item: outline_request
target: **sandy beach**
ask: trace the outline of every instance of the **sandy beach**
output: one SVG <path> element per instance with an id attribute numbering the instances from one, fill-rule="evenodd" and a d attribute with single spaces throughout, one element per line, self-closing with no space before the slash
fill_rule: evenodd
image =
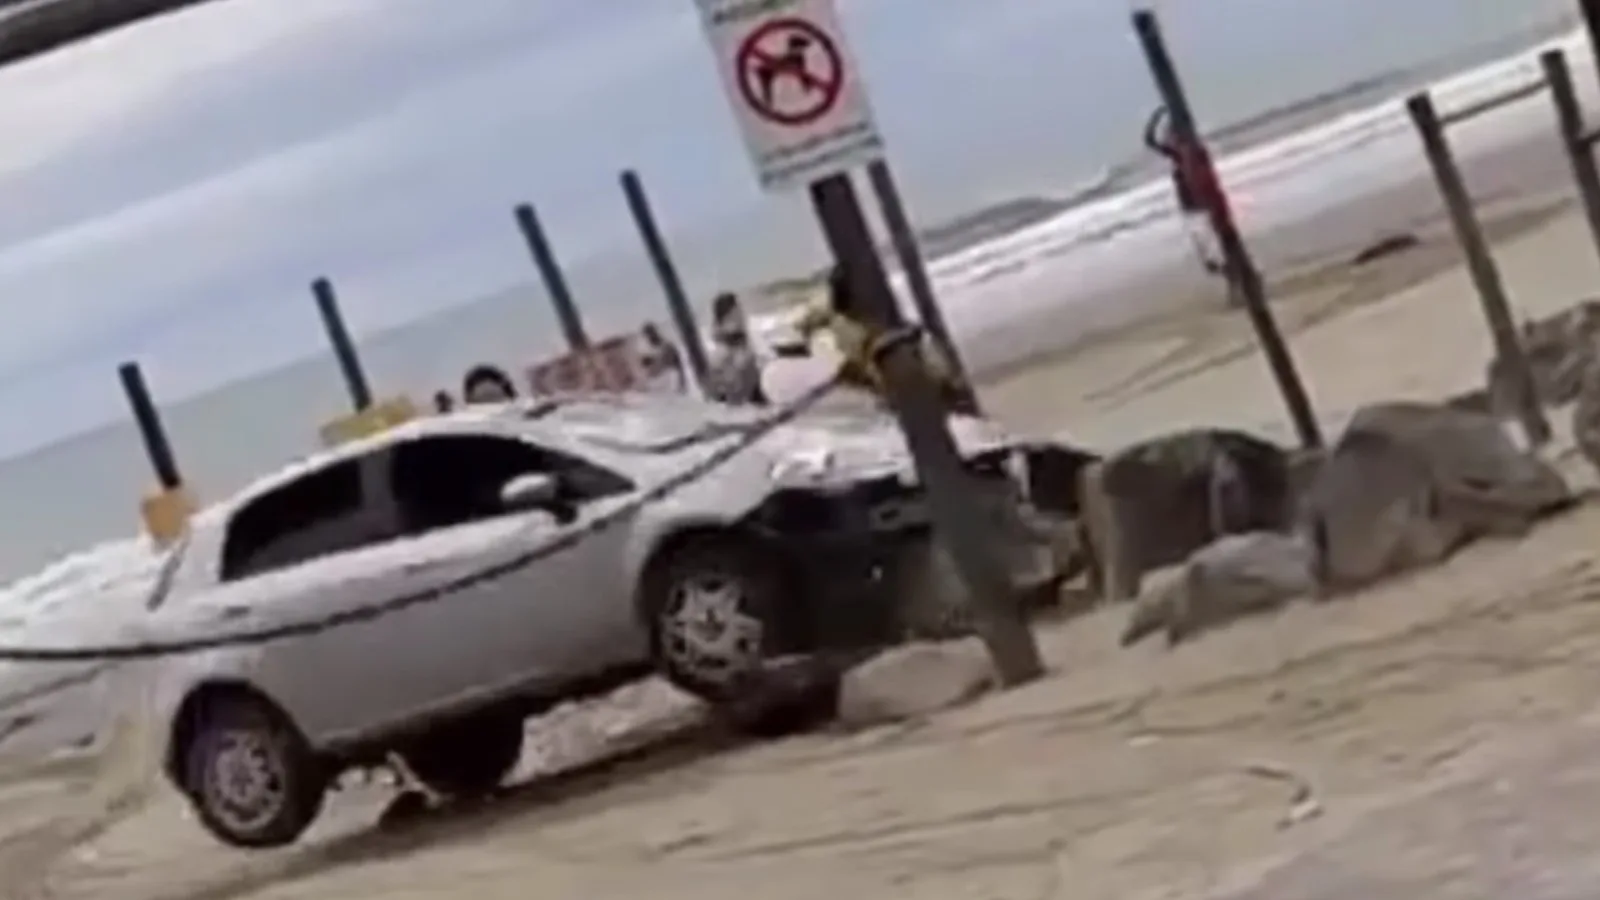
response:
<path id="1" fill-rule="evenodd" d="M 388 832 L 372 828 L 383 797 L 358 791 L 336 797 L 324 824 L 303 847 L 248 858 L 216 848 L 171 796 L 61 856 L 37 855 L 38 826 L 71 805 L 75 767 L 0 780 L 0 894 L 90 900 L 370 897 L 593 898 L 809 898 L 854 896 L 911 898 L 1402 897 L 1579 897 L 1589 888 L 1600 773 L 1583 763 L 1600 745 L 1591 696 L 1600 654 L 1599 508 L 1587 504 L 1521 541 L 1481 544 L 1441 567 L 1341 602 L 1242 623 L 1177 650 L 1116 648 L 1123 609 L 1042 627 L 1052 674 L 1040 683 L 913 725 L 744 746 L 709 734 L 694 710 L 652 685 L 544 728 L 524 767 L 533 777 L 495 805 Z M 1014 427 L 1107 447 L 1181 425 L 1216 422 L 1287 437 L 1287 421 L 1242 317 L 1176 296 L 1169 314 L 994 379 L 984 390 L 989 409 Z M 1277 310 L 1320 414 L 1331 424 L 1363 403 L 1390 397 L 1437 398 L 1480 384 L 1489 341 L 1474 295 L 1439 222 L 1418 230 L 1421 246 L 1366 268 L 1330 259 L 1279 282 Z M 1563 307 L 1600 289 L 1600 260 L 1580 218 L 1543 196 L 1503 205 L 1489 222 L 1517 311 L 1532 316 Z M 1561 414 L 1553 453 L 1576 485 L 1596 482 L 1571 451 Z M 581 759 L 598 753 L 620 758 L 595 766 Z"/>

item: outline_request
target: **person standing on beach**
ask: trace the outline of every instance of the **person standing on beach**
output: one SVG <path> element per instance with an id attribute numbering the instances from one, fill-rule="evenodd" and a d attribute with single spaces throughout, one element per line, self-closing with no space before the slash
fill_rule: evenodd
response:
<path id="1" fill-rule="evenodd" d="M 1218 241 L 1212 225 L 1210 204 L 1219 192 L 1207 184 L 1214 180 L 1198 147 L 1181 145 L 1171 127 L 1170 113 L 1164 105 L 1154 111 L 1145 128 L 1144 139 L 1147 148 L 1168 161 L 1180 215 L 1198 260 L 1207 274 L 1219 277 L 1226 273 L 1217 245 Z"/>
<path id="2" fill-rule="evenodd" d="M 714 355 L 706 377 L 705 392 L 710 399 L 732 405 L 766 405 L 767 401 L 761 387 L 760 362 L 751 343 L 747 318 L 735 294 L 724 292 L 713 299 L 711 337 Z"/>
<path id="3" fill-rule="evenodd" d="M 664 337 L 656 323 L 648 321 L 640 331 L 640 341 L 639 362 L 644 376 L 645 386 L 651 390 L 662 390 L 674 393 L 681 393 L 688 387 L 683 360 L 677 348 Z"/>

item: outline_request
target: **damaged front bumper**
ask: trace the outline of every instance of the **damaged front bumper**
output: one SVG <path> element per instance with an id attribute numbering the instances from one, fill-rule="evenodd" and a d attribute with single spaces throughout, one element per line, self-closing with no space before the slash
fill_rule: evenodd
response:
<path id="1" fill-rule="evenodd" d="M 970 632 L 965 588 L 957 570 L 934 536 L 924 490 L 897 477 L 882 477 L 846 483 L 780 489 L 752 515 L 751 522 L 784 559 L 795 602 L 791 633 L 803 636 L 801 649 L 844 648 L 893 643 L 912 637 L 949 637 Z M 994 534 L 1012 583 L 1020 593 L 1038 594 L 1064 580 L 1071 566 L 1061 530 L 1066 524 L 1039 515 L 1026 504 L 1003 451 L 969 459 L 968 466 L 979 487 L 981 512 L 994 520 Z"/>

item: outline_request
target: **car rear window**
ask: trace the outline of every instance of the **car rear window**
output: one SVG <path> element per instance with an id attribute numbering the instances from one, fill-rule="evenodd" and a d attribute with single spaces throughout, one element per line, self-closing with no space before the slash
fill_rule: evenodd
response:
<path id="1" fill-rule="evenodd" d="M 351 458 L 308 473 L 251 500 L 230 520 L 222 550 L 221 573 L 223 580 L 236 580 L 353 548 L 373 538 L 356 527 L 364 505 L 359 462 Z"/>

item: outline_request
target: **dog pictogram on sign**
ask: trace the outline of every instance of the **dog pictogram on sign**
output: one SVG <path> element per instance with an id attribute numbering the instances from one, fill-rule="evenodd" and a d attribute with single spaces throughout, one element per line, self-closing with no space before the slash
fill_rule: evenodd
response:
<path id="1" fill-rule="evenodd" d="M 871 112 L 863 80 L 832 0 L 696 0 L 723 87 L 762 187 L 772 192 L 793 190 L 866 165 L 883 156 L 883 142 Z"/>
<path id="2" fill-rule="evenodd" d="M 735 60 L 741 93 L 752 111 L 761 118 L 781 125 L 802 126 L 817 121 L 833 108 L 841 95 L 845 76 L 842 56 L 834 41 L 822 30 L 807 20 L 790 17 L 770 20 L 751 32 L 740 46 Z"/>

